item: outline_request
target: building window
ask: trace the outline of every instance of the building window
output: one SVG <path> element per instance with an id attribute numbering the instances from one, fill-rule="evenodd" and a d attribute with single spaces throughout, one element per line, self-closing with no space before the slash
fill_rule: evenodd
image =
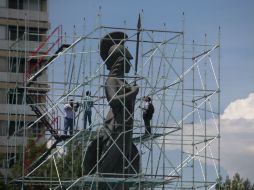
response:
<path id="1" fill-rule="evenodd" d="M 7 65 L 8 61 L 8 57 L 6 57 L 0 56 L 0 72 L 8 72 L 9 71 L 8 68 L 8 63 Z"/>
<path id="2" fill-rule="evenodd" d="M 6 8 L 7 6 L 7 0 L 0 0 L 0 8 Z"/>
<path id="3" fill-rule="evenodd" d="M 15 9 L 23 9 L 24 4 L 23 0 L 9 0 L 8 3 L 8 8 Z"/>
<path id="4" fill-rule="evenodd" d="M 25 71 L 25 58 L 14 58 L 12 57 L 10 61 L 11 71 L 12 72 L 24 73 Z"/>
<path id="5" fill-rule="evenodd" d="M 10 72 L 19 73 L 24 73 L 25 71 L 25 58 L 21 58 L 11 57 L 10 60 Z"/>
<path id="6" fill-rule="evenodd" d="M 41 0 L 40 3 L 40 11 L 42 11 L 46 12 L 47 10 L 47 1 L 45 0 Z"/>
<path id="7" fill-rule="evenodd" d="M 0 136 L 7 136 L 8 132 L 8 121 L 6 121 L 2 120 L 1 122 L 0 120 L 0 127 L 1 125 L 0 130 Z"/>
<path id="8" fill-rule="evenodd" d="M 12 57 L 11 56 L 10 61 L 9 71 L 15 73 L 25 73 L 25 58 L 20 58 Z M 28 75 L 37 71 L 46 63 L 46 60 L 43 60 L 39 61 L 39 59 L 30 59 L 28 62 L 27 66 L 27 70 L 26 71 Z"/>
<path id="9" fill-rule="evenodd" d="M 23 136 L 24 128 L 24 121 L 10 121 L 9 123 L 8 134 L 10 136 L 14 136 L 12 135 L 19 136 Z M 43 127 L 42 123 L 39 122 L 38 124 L 38 122 L 35 124 L 30 128 L 26 131 L 27 138 L 28 137 L 33 138 L 40 137 L 44 135 L 43 131 Z M 32 122 L 26 122 L 26 126 L 29 126 L 34 123 Z"/>
<path id="10" fill-rule="evenodd" d="M 31 10 L 38 11 L 42 11 L 46 12 L 47 10 L 47 1 L 45 0 L 35 0 L 37 1 L 32 0 L 0 0 L 0 7 L 7 7 L 6 2 L 8 1 L 8 8 L 15 9 Z"/>
<path id="11" fill-rule="evenodd" d="M 6 153 L 0 153 L 0 162 L 1 160 L 0 164 L 0 168 L 12 168 L 15 162 L 16 159 L 17 161 L 17 157 L 15 157 L 19 155 L 17 153 L 16 155 L 13 153 L 8 153 L 8 158 Z"/>
<path id="12" fill-rule="evenodd" d="M 40 41 L 40 42 L 45 38 L 43 38 L 46 34 L 47 29 L 41 29 L 30 27 L 32 28 L 28 28 L 27 31 L 28 34 L 27 39 L 29 41 Z M 25 39 L 24 32 L 25 34 L 25 27 L 19 26 L 21 27 L 15 26 L 9 26 L 10 41 L 11 40 L 13 40 L 14 41 L 18 39 Z"/>
<path id="13" fill-rule="evenodd" d="M 9 129 L 8 127 L 9 131 L 8 132 L 9 136 L 13 136 L 15 132 L 15 122 L 14 121 L 10 121 L 9 125 Z"/>
<path id="14" fill-rule="evenodd" d="M 42 137 L 44 135 L 43 132 L 42 123 L 38 123 L 38 122 L 32 126 L 33 127 L 29 129 L 28 133 L 29 137 Z"/>
<path id="15" fill-rule="evenodd" d="M 2 25 L 0 25 L 0 40 L 6 40 L 7 39 L 6 30 L 6 26 Z"/>
<path id="16" fill-rule="evenodd" d="M 8 103 L 11 104 L 23 104 L 23 93 L 21 89 L 10 89 L 8 93 Z"/>
<path id="17" fill-rule="evenodd" d="M 41 41 L 41 37 L 37 34 L 39 34 L 38 29 L 34 28 L 29 28 L 29 38 L 28 36 L 29 41 Z"/>
<path id="18" fill-rule="evenodd" d="M 8 132 L 9 136 L 14 136 L 12 135 L 19 136 L 23 136 L 23 132 L 24 128 L 23 129 L 24 125 L 24 122 L 22 121 L 10 121 L 9 124 L 9 130 Z"/>
<path id="19" fill-rule="evenodd" d="M 8 167 L 11 168 L 12 168 L 15 162 L 15 154 L 13 153 L 9 153 L 8 156 Z"/>
<path id="20" fill-rule="evenodd" d="M 16 41 L 14 40 L 18 39 L 22 39 L 25 31 L 24 27 L 10 26 L 9 27 L 9 33 L 10 37 L 9 35 L 10 40 Z"/>

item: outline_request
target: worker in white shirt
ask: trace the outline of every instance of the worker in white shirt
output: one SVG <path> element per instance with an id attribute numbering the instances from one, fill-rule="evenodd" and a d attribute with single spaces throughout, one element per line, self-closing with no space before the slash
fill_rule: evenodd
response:
<path id="1" fill-rule="evenodd" d="M 75 122 L 75 113 L 78 109 L 79 105 L 78 103 L 74 104 L 76 105 L 74 106 L 73 100 L 70 100 L 69 103 L 64 105 L 65 116 L 64 121 L 64 133 L 66 136 L 69 128 L 69 134 L 72 135 L 73 135 L 73 126 Z"/>

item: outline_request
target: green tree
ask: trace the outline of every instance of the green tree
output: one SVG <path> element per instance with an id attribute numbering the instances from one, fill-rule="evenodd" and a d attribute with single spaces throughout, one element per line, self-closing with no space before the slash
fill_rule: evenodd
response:
<path id="1" fill-rule="evenodd" d="M 83 170 L 83 163 L 82 161 L 84 156 L 84 152 L 86 145 L 79 139 L 70 141 L 63 149 L 65 150 L 59 152 L 49 159 L 34 172 L 31 176 L 36 177 L 42 179 L 51 179 L 54 181 L 58 181 L 59 177 L 63 181 L 73 180 L 78 178 L 82 176 L 84 171 Z M 38 145 L 33 141 L 29 141 L 25 149 L 25 153 L 23 154 L 22 148 L 18 151 L 19 153 L 18 157 L 14 166 L 12 170 L 13 178 L 18 178 L 22 176 L 23 168 L 24 164 L 25 176 L 29 171 L 29 166 L 37 160 L 43 153 L 47 151 L 46 143 L 42 145 Z M 26 189 L 31 190 L 35 189 L 41 190 L 48 189 L 51 187 L 49 184 L 41 186 L 35 185 L 31 183 L 30 185 L 26 185 Z M 9 188 L 13 190 L 20 189 L 20 184 L 13 188 Z M 79 187 L 75 187 L 71 189 L 79 189 Z M 23 157 L 25 157 L 25 161 L 23 161 Z M 54 150 L 50 151 L 54 153 Z M 55 167 L 55 162 L 56 164 L 57 167 Z"/>
<path id="2" fill-rule="evenodd" d="M 4 177 L 0 172 L 0 189 L 6 189 L 6 186 L 4 182 Z"/>
<path id="3" fill-rule="evenodd" d="M 36 144 L 35 140 L 29 140 L 25 148 L 25 151 L 23 155 L 23 151 L 22 147 L 19 147 L 17 155 L 16 163 L 14 165 L 12 169 L 12 176 L 11 176 L 13 179 L 21 177 L 23 172 L 26 174 L 24 175 L 28 174 L 29 170 L 29 168 L 34 161 L 44 152 L 46 151 L 46 144 Z M 32 185 L 27 185 L 24 187 L 28 190 L 35 190 L 33 189 L 40 190 L 49 189 L 42 185 L 38 185 L 35 187 Z M 45 168 L 39 168 L 35 173 L 34 171 L 33 177 L 37 177 L 45 176 Z M 8 185 L 11 186 L 9 189 L 19 189 L 21 188 L 21 184 L 18 184 L 14 185 Z M 23 159 L 24 157 L 24 161 Z"/>
<path id="4" fill-rule="evenodd" d="M 223 181 L 222 177 L 219 178 L 217 184 L 215 188 L 217 190 L 254 190 L 254 184 L 251 184 L 250 180 L 249 182 L 249 179 L 244 180 L 243 177 L 242 179 L 238 173 L 236 173 L 231 180 L 228 175 L 223 183 Z"/>
<path id="5" fill-rule="evenodd" d="M 246 179 L 243 183 L 244 190 L 245 189 L 252 189 L 251 186 L 251 181 L 250 183 L 249 179 Z"/>

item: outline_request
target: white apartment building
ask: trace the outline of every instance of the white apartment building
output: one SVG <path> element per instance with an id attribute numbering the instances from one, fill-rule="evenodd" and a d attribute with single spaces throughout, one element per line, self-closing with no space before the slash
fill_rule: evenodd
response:
<path id="1" fill-rule="evenodd" d="M 48 91 L 41 87 L 47 87 L 47 71 L 44 71 L 36 80 L 33 84 L 29 84 L 29 88 L 26 88 L 26 79 L 29 77 L 28 74 L 31 70 L 36 70 L 37 64 L 39 58 L 29 58 L 30 55 L 36 55 L 41 54 L 46 51 L 47 45 L 41 48 L 39 48 L 42 41 L 46 40 L 46 35 L 49 28 L 50 27 L 48 19 L 47 0 L 0 0 L 0 164 L 1 172 L 3 173 L 8 170 L 5 168 L 11 168 L 16 158 L 17 151 L 21 150 L 17 147 L 26 144 L 28 138 L 35 138 L 39 134 L 43 134 L 42 123 L 39 122 L 27 131 L 24 130 L 24 127 L 35 121 L 38 117 L 28 104 L 27 99 L 29 92 L 31 96 L 36 97 L 37 103 L 46 101 L 44 97 Z"/>

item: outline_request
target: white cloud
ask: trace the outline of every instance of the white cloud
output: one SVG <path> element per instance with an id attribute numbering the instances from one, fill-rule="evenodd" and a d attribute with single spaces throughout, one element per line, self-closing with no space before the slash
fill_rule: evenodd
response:
<path id="1" fill-rule="evenodd" d="M 241 119 L 239 118 L 246 119 L 254 119 L 254 93 L 252 93 L 245 99 L 240 99 L 233 102 L 229 104 L 229 106 L 225 109 L 223 114 L 221 117 L 221 119 Z"/>
<path id="2" fill-rule="evenodd" d="M 244 99 L 240 99 L 230 103 L 221 116 L 220 128 L 221 134 L 221 166 L 223 170 L 226 170 L 231 177 L 237 172 L 241 175 L 241 177 L 250 179 L 253 184 L 254 174 L 254 166 L 253 162 L 254 158 L 254 92 L 248 96 L 248 97 Z M 206 121 L 207 127 L 207 134 L 215 137 L 218 133 L 217 126 L 217 122 L 210 119 Z M 201 135 L 204 133 L 204 129 L 200 123 L 195 123 L 195 133 Z M 217 141 L 215 140 L 211 145 L 212 150 L 215 157 L 217 156 Z M 185 124 L 184 134 L 192 134 L 192 129 L 191 125 Z M 192 152 L 191 146 L 184 146 L 184 152 Z M 166 146 L 168 150 L 173 150 L 175 147 L 170 144 Z M 204 143 L 197 147 L 200 151 L 204 147 Z M 176 137 L 170 141 L 173 144 Z M 208 148 L 207 154 L 210 153 Z"/>
<path id="3" fill-rule="evenodd" d="M 222 119 L 221 122 L 221 166 L 227 170 L 230 176 L 233 176 L 237 172 L 244 178 L 248 178 L 253 181 L 254 177 L 254 166 L 253 162 L 254 158 L 254 137 L 253 139 L 254 131 L 254 120 L 242 119 L 236 119 L 232 120 L 226 119 Z"/>
<path id="4" fill-rule="evenodd" d="M 221 166 L 225 168 L 228 172 L 230 176 L 234 175 L 237 172 L 244 178 L 254 179 L 254 166 L 253 162 L 254 158 L 254 105 L 254 93 L 250 93 L 248 97 L 244 99 L 240 99 L 230 103 L 226 109 L 221 117 Z"/>

